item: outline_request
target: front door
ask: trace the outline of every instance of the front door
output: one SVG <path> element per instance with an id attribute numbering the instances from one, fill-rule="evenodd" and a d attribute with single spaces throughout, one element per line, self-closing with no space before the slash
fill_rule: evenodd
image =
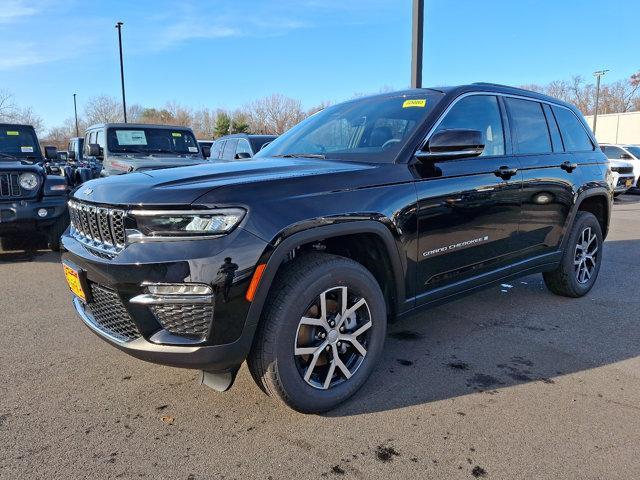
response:
<path id="1" fill-rule="evenodd" d="M 482 131 L 485 148 L 481 156 L 442 161 L 424 161 L 416 163 L 416 170 L 420 178 L 416 183 L 418 199 L 418 222 L 419 242 L 417 292 L 419 305 L 467 288 L 470 279 L 507 265 L 518 255 L 518 227 L 521 211 L 521 196 L 522 182 L 517 159 L 511 155 L 510 138 L 501 101 L 496 95 L 474 94 L 460 99 L 448 111 L 434 132 L 446 129 L 462 128 Z"/>

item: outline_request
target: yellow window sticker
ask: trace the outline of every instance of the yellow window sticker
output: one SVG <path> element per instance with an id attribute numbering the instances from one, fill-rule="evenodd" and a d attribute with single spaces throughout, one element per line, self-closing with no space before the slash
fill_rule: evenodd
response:
<path id="1" fill-rule="evenodd" d="M 182 133 L 176 132 L 172 132 L 172 136 L 175 137 L 181 137 L 182 135 Z"/>
<path id="2" fill-rule="evenodd" d="M 408 99 L 410 100 L 405 100 L 402 106 L 402 108 L 418 107 L 423 108 L 426 106 L 426 99 Z"/>
<path id="3" fill-rule="evenodd" d="M 8 131 L 5 133 L 9 136 L 18 136 L 19 134 L 19 132 L 17 131 Z"/>

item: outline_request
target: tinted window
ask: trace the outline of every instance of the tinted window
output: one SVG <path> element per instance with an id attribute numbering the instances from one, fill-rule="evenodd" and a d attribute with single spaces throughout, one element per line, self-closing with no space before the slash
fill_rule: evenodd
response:
<path id="1" fill-rule="evenodd" d="M 604 146 L 606 147 L 602 147 L 602 149 L 606 156 L 610 159 L 620 159 L 622 154 L 625 153 L 621 148 L 610 146 Z"/>
<path id="2" fill-rule="evenodd" d="M 562 152 L 564 149 L 558 126 L 555 117 L 552 112 L 550 106 L 546 104 L 542 104 L 551 136 L 552 144 L 554 152 Z"/>
<path id="3" fill-rule="evenodd" d="M 538 102 L 512 98 L 505 98 L 506 103 L 510 111 L 513 124 L 513 128 L 518 153 L 525 154 L 551 153 L 551 142 L 546 120 L 543 112 L 542 105 Z"/>
<path id="4" fill-rule="evenodd" d="M 40 157 L 40 150 L 37 139 L 32 129 L 24 126 L 12 125 L 14 126 L 4 126 L 0 132 L 0 162 L 11 158 L 12 157 Z"/>
<path id="5" fill-rule="evenodd" d="M 253 155 L 253 153 L 250 146 L 248 141 L 245 139 L 240 139 L 237 146 L 236 153 L 248 153 L 249 155 Z"/>
<path id="6" fill-rule="evenodd" d="M 174 153 L 183 154 L 198 154 L 200 151 L 196 140 L 192 133 L 187 130 L 164 128 L 127 127 L 117 128 L 109 128 L 107 131 L 107 141 L 110 152 L 129 153 L 138 153 L 147 154 L 151 153 L 168 154 Z"/>
<path id="7" fill-rule="evenodd" d="M 226 141 L 222 155 L 222 159 L 229 160 L 233 160 L 235 155 L 235 149 L 238 142 L 238 140 L 236 139 L 230 139 Z"/>
<path id="8" fill-rule="evenodd" d="M 558 122 L 566 150 L 569 151 L 589 151 L 594 149 L 593 145 L 582 124 L 574 114 L 569 109 L 558 107 L 553 107 L 553 111 Z"/>
<path id="9" fill-rule="evenodd" d="M 446 115 L 438 127 L 436 131 L 451 129 L 468 129 L 479 130 L 482 134 L 485 147 L 481 156 L 494 155 L 505 155 L 503 124 L 497 99 L 495 96 L 479 95 L 472 95 L 464 98 L 457 102 Z"/>

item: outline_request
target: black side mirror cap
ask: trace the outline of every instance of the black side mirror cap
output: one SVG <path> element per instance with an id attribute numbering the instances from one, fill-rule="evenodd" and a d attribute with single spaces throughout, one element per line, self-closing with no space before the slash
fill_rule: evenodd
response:
<path id="1" fill-rule="evenodd" d="M 89 148 L 88 155 L 92 157 L 98 158 L 102 157 L 102 148 L 97 144 L 89 144 Z"/>
<path id="2" fill-rule="evenodd" d="M 433 134 L 424 148 L 416 152 L 416 157 L 421 160 L 433 159 L 442 160 L 469 157 L 475 157 L 481 155 L 484 149 L 482 134 L 479 130 L 463 129 L 446 129 Z"/>
<path id="3" fill-rule="evenodd" d="M 627 160 L 633 160 L 633 156 L 627 153 L 623 153 L 620 155 L 620 159 Z"/>
<path id="4" fill-rule="evenodd" d="M 211 147 L 207 145 L 202 145 L 201 148 L 204 158 L 209 158 L 211 155 Z"/>
<path id="5" fill-rule="evenodd" d="M 44 155 L 47 160 L 57 160 L 58 158 L 57 148 L 54 146 L 45 146 L 44 149 Z"/>
<path id="6" fill-rule="evenodd" d="M 74 160 L 76 159 L 76 155 L 75 151 L 69 151 L 68 156 L 68 160 Z"/>
<path id="7" fill-rule="evenodd" d="M 252 158 L 251 154 L 247 152 L 239 152 L 235 154 L 234 159 L 238 160 L 242 160 Z"/>

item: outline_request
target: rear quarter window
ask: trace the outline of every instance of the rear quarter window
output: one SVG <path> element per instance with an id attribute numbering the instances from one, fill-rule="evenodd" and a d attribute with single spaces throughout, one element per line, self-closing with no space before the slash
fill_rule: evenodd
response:
<path id="1" fill-rule="evenodd" d="M 553 106 L 553 111 L 557 120 L 563 140 L 566 151 L 590 151 L 594 150 L 594 146 L 584 127 L 573 112 L 566 108 Z"/>

